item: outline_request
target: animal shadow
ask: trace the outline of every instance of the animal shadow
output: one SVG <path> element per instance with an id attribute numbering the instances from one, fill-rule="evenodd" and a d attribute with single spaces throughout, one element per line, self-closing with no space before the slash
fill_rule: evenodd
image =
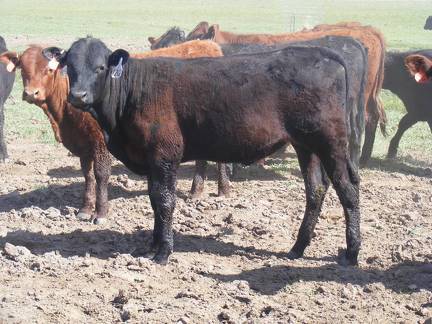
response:
<path id="1" fill-rule="evenodd" d="M 4 195 L 0 195 L 0 212 L 9 212 L 13 209 L 20 209 L 28 207 L 36 206 L 42 209 L 46 209 L 50 207 L 54 207 L 60 209 L 70 206 L 79 208 L 82 203 L 82 197 L 84 193 L 84 184 L 80 182 L 63 185 L 52 185 L 35 189 L 35 190 L 23 193 L 16 191 Z M 147 195 L 147 190 L 129 191 L 120 186 L 110 184 L 108 188 L 109 195 L 109 199 L 115 199 L 121 197 L 126 198 L 130 198 L 142 195 Z"/>
<path id="2" fill-rule="evenodd" d="M 297 261 L 287 261 L 288 265 L 264 266 L 234 274 L 225 274 L 201 271 L 197 274 L 223 282 L 231 282 L 237 280 L 247 281 L 252 289 L 263 295 L 274 295 L 286 287 L 298 282 L 332 282 L 357 285 L 365 291 L 375 288 L 368 285 L 380 283 L 385 287 L 399 293 L 411 293 L 410 285 L 415 284 L 417 290 L 424 289 L 428 290 L 432 289 L 430 272 L 421 272 L 425 264 L 418 262 L 401 262 L 386 269 L 369 265 L 358 267 L 348 267 L 340 266 L 336 262 L 318 266 L 314 266 L 313 261 L 306 258 L 306 265 L 296 265 Z M 64 257 L 85 256 L 88 252 L 93 257 L 101 259 L 107 259 L 123 253 L 127 253 L 136 256 L 144 255 L 149 249 L 152 238 L 152 231 L 139 229 L 129 233 L 123 233 L 113 230 L 106 229 L 89 231 L 76 230 L 69 233 L 51 234 L 21 230 L 10 232 L 4 237 L 0 238 L 0 246 L 4 246 L 6 242 L 27 247 L 33 254 L 38 255 L 54 251 Z M 214 235 L 205 236 L 191 235 L 175 232 L 175 252 L 192 252 L 199 253 L 203 252 L 225 257 L 240 255 L 257 261 L 272 257 L 283 259 L 287 258 L 285 253 L 256 248 L 252 246 L 246 247 L 224 242 Z M 336 260 L 336 255 L 325 261 Z"/>

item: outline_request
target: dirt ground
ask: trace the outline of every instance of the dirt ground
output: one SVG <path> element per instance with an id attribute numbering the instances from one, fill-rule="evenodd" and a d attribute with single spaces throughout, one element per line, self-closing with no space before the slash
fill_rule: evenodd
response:
<path id="1" fill-rule="evenodd" d="M 0 323 L 109 323 L 113 322 L 180 323 L 224 322 L 229 323 L 400 323 L 422 323 L 432 316 L 432 173 L 430 161 L 419 167 L 409 167 L 400 162 L 382 163 L 374 161 L 371 168 L 361 172 L 362 244 L 359 267 L 342 267 L 336 263 L 338 250 L 345 247 L 345 227 L 341 208 L 333 189 L 329 192 L 312 244 L 306 251 L 304 259 L 289 261 L 285 255 L 293 244 L 303 215 L 305 200 L 302 180 L 296 168 L 287 170 L 282 176 L 269 166 L 278 162 L 278 158 L 269 159 L 265 171 L 254 168 L 241 171 L 238 181 L 233 181 L 232 199 L 216 197 L 215 168 L 211 169 L 202 200 L 188 199 L 193 164 L 181 166 L 178 184 L 178 197 L 174 220 L 175 250 L 167 266 L 160 266 L 141 256 L 150 242 L 153 217 L 148 197 L 146 181 L 130 173 L 119 163 L 114 163 L 110 186 L 110 219 L 105 225 L 95 225 L 76 219 L 75 213 L 80 204 L 83 186 L 78 160 L 59 145 L 37 144 L 22 140 L 14 140 L 8 145 L 12 161 L 0 167 Z M 295 154 L 288 150 L 286 158 L 293 159 Z"/>

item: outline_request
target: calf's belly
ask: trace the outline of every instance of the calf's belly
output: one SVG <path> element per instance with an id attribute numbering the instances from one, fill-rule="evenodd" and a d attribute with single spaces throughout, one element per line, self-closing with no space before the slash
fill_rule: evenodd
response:
<path id="1" fill-rule="evenodd" d="M 244 137 L 231 137 L 211 139 L 213 138 L 207 138 L 207 141 L 203 141 L 190 146 L 186 145 L 183 157 L 183 161 L 196 160 L 207 160 L 217 162 L 233 162 L 246 164 L 250 164 L 267 156 L 273 153 L 279 149 L 290 140 L 287 132 L 280 132 L 269 136 L 265 136 L 258 134 L 254 134 L 254 136 Z"/>

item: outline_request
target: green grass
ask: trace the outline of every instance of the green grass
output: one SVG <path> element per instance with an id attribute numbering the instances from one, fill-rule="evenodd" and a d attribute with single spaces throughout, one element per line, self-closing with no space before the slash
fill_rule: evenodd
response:
<path id="1" fill-rule="evenodd" d="M 432 48 L 432 31 L 424 31 L 423 27 L 426 17 L 432 13 L 432 1 L 377 1 L 307 0 L 303 1 L 277 0 L 241 0 L 237 1 L 227 0 L 212 1 L 196 0 L 178 0 L 144 1 L 132 0 L 118 1 L 110 0 L 42 1 L 18 0 L 11 5 L 2 4 L 2 11 L 8 13 L 2 15 L 1 35 L 5 37 L 12 50 L 23 50 L 30 43 L 43 43 L 67 47 L 74 39 L 90 34 L 103 39 L 112 47 L 122 46 L 127 48 L 142 49 L 148 46 L 147 37 L 160 35 L 170 27 L 176 25 L 188 31 L 202 20 L 220 24 L 223 29 L 241 33 L 256 32 L 279 33 L 314 25 L 318 23 L 333 23 L 341 21 L 357 21 L 375 26 L 383 32 L 389 48 L 403 50 L 414 48 Z M 6 105 L 6 128 L 8 138 L 27 138 L 38 142 L 54 143 L 51 129 L 46 117 L 39 108 L 21 101 L 22 83 L 18 77 L 13 93 L 16 102 L 13 106 L 9 100 Z M 427 126 L 423 123 L 411 128 L 402 139 L 400 153 L 407 155 L 431 156 L 432 137 Z M 389 118 L 389 133 L 393 136 L 399 120 L 405 111 L 401 102 L 392 94 L 384 92 L 382 96 Z M 389 139 L 377 134 L 377 141 L 374 151 L 374 156 L 382 158 L 387 150 Z"/>

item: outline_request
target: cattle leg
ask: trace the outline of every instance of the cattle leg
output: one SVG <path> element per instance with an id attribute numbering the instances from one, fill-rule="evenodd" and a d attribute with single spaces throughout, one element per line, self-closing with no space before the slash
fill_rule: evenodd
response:
<path id="1" fill-rule="evenodd" d="M 176 199 L 175 191 L 176 187 L 176 175 L 178 164 L 170 162 L 172 163 L 164 163 L 161 165 L 153 167 L 148 177 L 148 185 L 149 195 L 154 214 L 154 221 L 153 244 L 152 248 L 156 250 L 156 253 L 153 259 L 156 263 L 163 264 L 167 264 L 169 256 L 173 250 L 172 216 L 174 211 Z"/>
<path id="2" fill-rule="evenodd" d="M 6 145 L 4 137 L 4 104 L 2 103 L 0 103 L 0 163 L 6 161 L 8 157 Z"/>
<path id="3" fill-rule="evenodd" d="M 407 114 L 403 116 L 399 123 L 397 132 L 391 140 L 390 143 L 387 155 L 387 158 L 392 159 L 396 157 L 397 153 L 398 146 L 402 136 L 407 129 L 414 125 L 418 120 L 408 113 Z"/>
<path id="4" fill-rule="evenodd" d="M 329 184 L 328 178 L 323 168 L 317 155 L 314 154 L 307 150 L 295 146 L 305 185 L 306 197 L 306 207 L 304 217 L 298 233 L 296 242 L 291 250 L 288 254 L 288 259 L 296 259 L 302 257 L 305 249 L 310 243 L 314 233 L 314 229 L 316 225 Z"/>
<path id="5" fill-rule="evenodd" d="M 371 156 L 375 139 L 376 131 L 378 123 L 379 117 L 375 114 L 371 113 L 368 117 L 365 128 L 365 138 L 363 146 L 362 153 L 360 159 L 360 167 L 365 167 Z"/>
<path id="6" fill-rule="evenodd" d="M 95 194 L 96 184 L 95 178 L 93 172 L 93 160 L 88 157 L 81 157 L 80 162 L 82 170 L 85 180 L 85 190 L 84 194 L 83 205 L 80 209 L 77 215 L 78 218 L 84 220 L 90 220 L 93 210 L 95 206 L 96 196 Z"/>
<path id="7" fill-rule="evenodd" d="M 207 161 L 203 160 L 197 160 L 195 163 L 195 172 L 191 189 L 191 194 L 192 198 L 196 198 L 200 197 L 203 191 L 204 187 L 204 182 L 206 174 L 207 165 Z"/>
<path id="8" fill-rule="evenodd" d="M 227 164 L 223 163 L 217 163 L 218 171 L 218 196 L 222 196 L 229 197 L 230 195 L 230 185 L 229 181 L 228 168 Z"/>
<path id="9" fill-rule="evenodd" d="M 358 174 L 351 162 L 346 156 L 342 157 L 336 153 L 331 154 L 320 158 L 339 198 L 344 210 L 346 226 L 346 233 L 347 249 L 345 255 L 340 261 L 343 265 L 358 265 L 358 256 L 361 244 L 360 227 L 359 191 L 359 179 Z"/>
<path id="10" fill-rule="evenodd" d="M 103 150 L 95 154 L 94 161 L 94 173 L 96 181 L 96 213 L 93 215 L 92 220 L 95 224 L 101 224 L 107 216 L 109 207 L 108 198 L 108 185 L 109 179 L 111 172 L 111 159 L 109 154 L 107 150 Z"/>
<path id="11" fill-rule="evenodd" d="M 236 163 L 232 163 L 232 179 L 236 179 L 239 173 L 239 171 L 241 168 L 240 164 Z"/>

